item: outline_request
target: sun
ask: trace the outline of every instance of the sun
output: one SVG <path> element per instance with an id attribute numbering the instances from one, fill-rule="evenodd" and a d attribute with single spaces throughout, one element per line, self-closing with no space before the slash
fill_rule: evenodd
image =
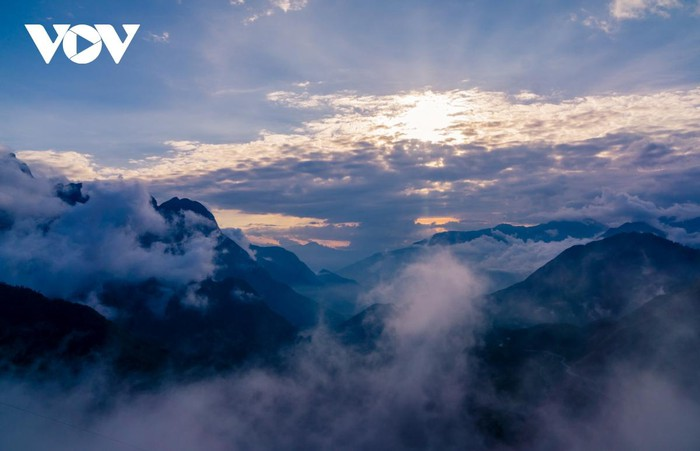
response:
<path id="1" fill-rule="evenodd" d="M 397 126 L 401 129 L 401 133 L 405 139 L 413 139 L 428 142 L 441 142 L 449 140 L 455 131 L 451 128 L 455 122 L 456 106 L 445 96 L 429 91 L 419 95 L 412 95 L 405 98 L 407 109 L 397 117 Z"/>

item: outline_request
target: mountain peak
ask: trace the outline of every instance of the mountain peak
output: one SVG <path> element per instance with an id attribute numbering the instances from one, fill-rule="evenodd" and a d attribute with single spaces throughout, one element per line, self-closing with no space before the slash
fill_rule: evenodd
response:
<path id="1" fill-rule="evenodd" d="M 661 230 L 654 227 L 644 222 L 627 222 L 618 227 L 609 229 L 602 236 L 602 238 L 606 238 L 622 233 L 641 233 L 652 234 L 658 236 L 662 238 L 666 238 L 667 234 Z"/>
<path id="2" fill-rule="evenodd" d="M 198 202 L 187 198 L 182 198 L 174 197 L 156 207 L 157 210 L 166 217 L 170 218 L 175 214 L 181 213 L 185 211 L 189 211 L 208 219 L 216 223 L 216 220 L 214 216 L 205 206 Z"/>
<path id="3" fill-rule="evenodd" d="M 584 325 L 601 320 L 616 319 L 656 296 L 696 280 L 700 275 L 700 251 L 683 246 L 653 234 L 639 233 L 619 233 L 605 239 L 569 248 L 521 282 L 491 295 L 492 307 L 499 322 L 530 325 L 540 323 L 563 322 L 578 325 Z"/>

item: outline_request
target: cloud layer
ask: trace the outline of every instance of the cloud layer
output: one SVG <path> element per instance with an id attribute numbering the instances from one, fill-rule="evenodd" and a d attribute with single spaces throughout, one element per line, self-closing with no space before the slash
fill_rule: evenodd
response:
<path id="1" fill-rule="evenodd" d="M 418 220 L 425 217 L 451 217 L 459 220 L 462 228 L 508 222 L 533 223 L 567 211 L 574 217 L 577 209 L 615 199 L 635 199 L 656 205 L 658 210 L 692 210 L 700 195 L 698 183 L 700 130 L 700 88 L 631 95 L 614 94 L 565 99 L 526 92 L 515 94 L 475 89 L 411 91 L 394 95 L 314 94 L 304 91 L 270 93 L 269 102 L 317 117 L 286 133 L 263 132 L 257 140 L 242 143 L 216 144 L 188 141 L 170 141 L 168 154 L 133 161 L 127 168 L 99 165 L 88 155 L 74 152 L 26 151 L 18 153 L 40 171 L 67 174 L 76 179 L 111 179 L 119 177 L 146 181 L 154 192 L 161 196 L 184 195 L 205 201 L 225 214 L 251 218 L 247 225 L 235 220 L 229 226 L 242 228 L 258 239 L 290 239 L 350 243 L 368 251 L 401 245 L 421 238 L 437 229 Z M 617 213 L 607 210 L 602 217 L 589 208 L 580 214 L 614 222 L 640 218 L 623 206 Z"/>

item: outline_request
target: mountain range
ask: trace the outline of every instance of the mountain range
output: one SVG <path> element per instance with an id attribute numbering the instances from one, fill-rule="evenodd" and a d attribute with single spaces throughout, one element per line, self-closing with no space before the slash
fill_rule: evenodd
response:
<path id="1" fill-rule="evenodd" d="M 463 403 L 463 414 L 470 417 L 489 447 L 504 449 L 534 440 L 538 429 L 537 412 L 548 403 L 556 403 L 580 416 L 596 409 L 620 368 L 633 368 L 667 376 L 689 399 L 700 400 L 695 380 L 700 368 L 700 251 L 670 240 L 665 226 L 693 231 L 697 220 L 662 219 L 656 226 L 635 221 L 611 229 L 593 220 L 550 222 L 535 226 L 499 225 L 485 230 L 444 232 L 405 248 L 376 254 L 336 272 L 314 271 L 294 253 L 280 246 L 241 246 L 221 231 L 213 214 L 200 202 L 176 197 L 160 204 L 153 197 L 143 208 L 160 224 L 139 235 L 136 245 L 163 257 L 185 255 L 198 240 L 210 247 L 212 269 L 204 279 L 174 282 L 156 276 L 106 279 L 91 290 L 63 300 L 44 296 L 40 287 L 24 288 L 0 280 L 0 374 L 28 379 L 50 379 L 58 374 L 79 374 L 92 368 L 108 368 L 112 385 L 147 391 L 166 383 L 219 376 L 252 365 L 283 371 L 290 366 L 289 356 L 301 355 L 319 339 L 314 333 L 326 334 L 338 345 L 328 357 L 330 366 L 339 355 L 349 355 L 371 368 L 381 368 L 397 357 L 391 353 L 395 322 L 402 318 L 400 308 L 385 302 L 365 304 L 383 283 L 394 278 L 405 268 L 435 252 L 454 252 L 482 241 L 508 251 L 514 243 L 564 249 L 523 277 L 487 268 L 481 272 L 497 280 L 499 287 L 479 296 L 479 323 L 469 335 L 475 336 L 460 345 L 469 373 L 464 376 L 477 389 L 468 391 Z M 64 204 L 61 208 L 75 211 L 95 201 L 80 183 L 55 184 L 51 195 Z M 0 211 L 0 234 L 10 234 L 24 219 L 9 211 Z M 11 159 L 18 177 L 34 177 L 27 166 Z M 40 221 L 36 227 L 39 234 L 49 234 L 57 221 Z M 434 300 L 426 298 L 424 315 L 428 315 Z M 439 331 L 463 340 L 451 331 Z"/>

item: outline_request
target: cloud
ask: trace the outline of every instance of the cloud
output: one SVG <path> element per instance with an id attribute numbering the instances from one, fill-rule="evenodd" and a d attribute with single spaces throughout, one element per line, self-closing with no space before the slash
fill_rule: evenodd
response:
<path id="1" fill-rule="evenodd" d="M 83 185 L 82 194 L 90 197 L 87 202 L 69 206 L 56 196 L 55 181 L 40 177 L 33 178 L 4 161 L 0 166 L 1 180 L 0 210 L 12 219 L 10 228 L 0 231 L 0 270 L 3 282 L 30 287 L 47 295 L 72 299 L 84 298 L 107 281 L 140 282 L 155 277 L 167 284 L 177 286 L 206 278 L 214 269 L 213 262 L 215 241 L 198 233 L 183 242 L 182 252 L 174 252 L 164 243 L 155 242 L 148 248 L 141 245 L 141 238 L 149 233 L 158 236 L 168 235 L 168 227 L 164 219 L 153 208 L 150 202 L 151 198 L 144 185 L 133 181 L 102 181 Z"/>
<path id="2" fill-rule="evenodd" d="M 271 4 L 284 12 L 294 11 L 298 11 L 304 8 L 308 5 L 308 0 L 271 0 Z"/>
<path id="3" fill-rule="evenodd" d="M 60 418 L 61 424 L 49 423 L 42 434 L 26 434 L 35 418 L 24 415 L 6 418 L 0 404 L 0 423 L 15 426 L 13 432 L 0 437 L 0 443 L 12 449 L 42 449 L 56 439 L 60 449 L 119 449 L 127 444 L 138 448 L 180 450 L 205 447 L 211 450 L 243 449 L 250 450 L 277 449 L 436 449 L 444 450 L 480 447 L 480 439 L 465 416 L 463 401 L 468 385 L 467 359 L 463 346 L 473 343 L 472 330 L 479 321 L 478 303 L 472 298 L 480 283 L 470 272 L 446 253 L 411 267 L 376 293 L 383 302 L 396 302 L 397 313 L 380 344 L 382 349 L 367 355 L 342 345 L 334 335 L 320 327 L 288 355 L 283 369 L 249 368 L 208 380 L 187 384 L 172 383 L 162 390 L 133 396 L 113 396 L 105 409 L 89 409 L 98 377 L 87 374 L 83 385 L 70 393 L 52 391 L 37 385 L 24 386 L 11 382 L 3 384 L 2 401 L 51 418 Z M 82 432 L 66 431 L 66 423 L 84 425 Z"/>
<path id="4" fill-rule="evenodd" d="M 170 42 L 170 33 L 166 31 L 163 32 L 159 34 L 158 34 L 151 32 L 147 32 L 146 36 L 143 38 L 145 39 L 152 42 L 160 44 L 166 44 Z"/>
<path id="5" fill-rule="evenodd" d="M 348 92 L 329 94 L 278 91 L 269 95 L 270 102 L 316 116 L 287 132 L 262 131 L 259 138 L 248 142 L 215 144 L 195 141 L 168 141 L 168 153 L 135 160 L 123 168 L 101 165 L 88 155 L 50 151 L 17 152 L 32 165 L 87 178 L 142 180 L 161 198 L 185 193 L 222 211 L 233 211 L 237 216 L 267 215 L 265 220 L 232 223 L 247 233 L 279 241 L 284 239 L 349 241 L 368 252 L 406 244 L 425 237 L 428 230 L 415 222 L 417 218 L 461 218 L 465 227 L 491 226 L 500 222 L 535 222 L 566 208 L 574 210 L 601 195 L 603 191 L 627 194 L 661 206 L 698 203 L 700 164 L 696 150 L 700 144 L 700 88 L 632 94 L 613 94 L 562 99 L 529 92 L 515 94 L 475 89 L 440 91 L 428 89 L 389 95 L 359 95 Z M 280 218 L 314 218 L 310 221 L 287 221 Z M 253 224 L 274 226 L 265 230 Z"/>
<path id="6" fill-rule="evenodd" d="M 609 34 L 616 30 L 615 29 L 614 22 L 604 19 L 599 18 L 586 12 L 582 18 L 575 14 L 570 18 L 574 22 L 579 22 L 585 26 L 589 28 L 600 30 Z"/>
<path id="7" fill-rule="evenodd" d="M 251 24 L 259 20 L 264 17 L 269 17 L 279 12 L 287 13 L 302 10 L 308 6 L 309 0 L 234 0 L 230 0 L 230 5 L 238 7 L 243 7 L 247 10 L 248 14 L 243 23 Z"/>
<path id="8" fill-rule="evenodd" d="M 484 424 L 504 425 L 510 416 L 531 418 L 534 428 L 529 435 L 519 436 L 509 449 L 527 451 L 554 449 L 587 450 L 591 449 L 694 450 L 700 438 L 696 425 L 700 417 L 700 404 L 673 377 L 674 365 L 658 366 L 643 358 L 650 368 L 667 368 L 667 374 L 620 365 L 604 380 L 586 380 L 595 390 L 586 398 L 600 401 L 591 409 L 572 416 L 555 394 L 538 403 L 539 395 L 527 400 L 494 395 L 470 351 L 484 323 L 478 298 L 484 283 L 445 249 L 409 267 L 373 291 L 369 300 L 395 305 L 373 350 L 358 352 L 321 327 L 311 332 L 284 356 L 284 364 L 274 368 L 252 366 L 205 380 L 187 383 L 170 381 L 156 389 L 137 393 L 105 392 L 99 372 L 70 375 L 69 389 L 58 379 L 46 384 L 6 378 L 0 382 L 0 422 L 6 431 L 0 438 L 0 446 L 11 449 L 165 449 L 177 451 L 203 447 L 214 451 L 234 449 L 256 450 L 275 449 L 312 450 L 396 449 L 457 450 L 505 449 L 484 438 Z M 546 366 L 518 369 L 522 382 L 547 376 Z M 492 410 L 479 418 L 468 408 L 475 401 L 486 401 Z M 567 375 L 577 378 L 580 367 L 567 367 Z M 665 347 L 659 346 L 657 355 L 667 355 Z M 42 434 L 26 433 L 41 428 Z M 500 433 L 509 434 L 507 426 Z"/>
<path id="9" fill-rule="evenodd" d="M 109 170 L 98 166 L 94 161 L 92 155 L 71 151 L 65 151 L 45 150 L 41 151 L 29 150 L 23 150 L 20 154 L 22 160 L 28 162 L 34 169 L 34 171 L 47 177 L 52 177 L 63 176 L 73 180 L 79 180 L 83 181 L 94 180 L 102 178 L 114 178 L 117 174 L 108 174 Z"/>
<path id="10" fill-rule="evenodd" d="M 329 225 L 325 219 L 297 217 L 275 214 L 247 214 L 239 210 L 231 210 L 213 209 L 212 212 L 216 217 L 218 222 L 222 227 L 231 228 L 241 227 L 241 228 L 257 230 L 274 229 L 287 229 L 293 227 L 325 227 Z M 357 227 L 356 223 L 348 223 L 346 224 L 333 224 L 337 227 Z"/>
<path id="11" fill-rule="evenodd" d="M 671 10 L 680 8 L 684 5 L 678 0 L 613 0 L 610 6 L 610 13 L 614 18 L 619 20 L 638 19 L 642 18 L 648 14 L 658 15 L 664 17 L 668 17 Z"/>
<path id="12" fill-rule="evenodd" d="M 674 217 L 680 219 L 690 219 L 700 216 L 700 206 L 697 202 L 674 203 L 665 207 L 656 205 L 655 203 L 627 193 L 605 190 L 600 195 L 595 197 L 591 202 L 584 205 L 578 205 L 571 207 L 565 207 L 554 213 L 551 217 L 564 219 L 586 217 L 594 217 L 613 225 L 617 225 L 633 218 L 638 220 L 647 221 L 658 226 L 658 218 L 665 217 Z"/>
<path id="13" fill-rule="evenodd" d="M 115 177 L 120 174 L 127 178 L 161 179 L 213 172 L 219 169 L 248 168 L 289 158 L 311 161 L 321 161 L 370 145 L 377 160 L 396 143 L 415 141 L 428 151 L 440 145 L 467 146 L 462 152 L 480 148 L 491 150 L 522 146 L 579 144 L 609 135 L 640 135 L 651 141 L 671 143 L 679 152 L 689 152 L 698 145 L 700 130 L 700 88 L 641 94 L 593 96 L 565 99 L 549 98 L 526 92 L 511 96 L 505 93 L 474 89 L 437 92 L 432 90 L 416 91 L 384 96 L 364 96 L 345 93 L 326 95 L 314 95 L 307 92 L 273 92 L 267 97 L 270 101 L 290 108 L 323 112 L 320 118 L 310 120 L 290 133 L 261 132 L 260 139 L 240 144 L 210 144 L 193 141 L 168 141 L 171 154 L 132 161 L 132 168 L 103 168 L 97 173 L 104 177 Z M 32 163 L 40 162 L 68 170 L 73 164 L 87 174 L 96 174 L 90 156 L 75 153 L 48 151 L 19 152 L 20 157 Z M 617 149 L 613 148 L 597 156 L 601 158 L 615 158 Z M 317 183 L 338 183 L 344 180 L 318 179 Z M 439 161 L 425 158 L 423 164 L 437 166 Z M 416 152 L 415 157 L 422 157 L 426 153 Z"/>
<path id="14" fill-rule="evenodd" d="M 420 217 L 415 220 L 415 224 L 424 225 L 436 225 L 440 226 L 448 224 L 452 224 L 459 223 L 459 219 L 452 217 Z"/>
<path id="15" fill-rule="evenodd" d="M 566 449 L 577 451 L 596 449 L 606 450 L 629 449 L 648 451 L 661 449 L 690 450 L 695 449 L 700 441 L 700 434 L 695 426 L 700 419 L 700 405 L 683 388 L 674 383 L 667 377 L 654 372 L 622 367 L 617 369 L 606 385 L 602 404 L 593 415 L 573 418 L 562 411 L 561 406 L 547 406 L 540 413 L 539 422 L 542 426 L 543 441 L 532 450 L 549 449 Z"/>

